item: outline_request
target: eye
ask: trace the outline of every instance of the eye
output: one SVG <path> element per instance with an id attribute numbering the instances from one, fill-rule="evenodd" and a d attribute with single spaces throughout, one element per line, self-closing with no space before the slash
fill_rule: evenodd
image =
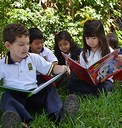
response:
<path id="1" fill-rule="evenodd" d="M 24 46 L 24 44 L 19 44 L 19 46 Z"/>

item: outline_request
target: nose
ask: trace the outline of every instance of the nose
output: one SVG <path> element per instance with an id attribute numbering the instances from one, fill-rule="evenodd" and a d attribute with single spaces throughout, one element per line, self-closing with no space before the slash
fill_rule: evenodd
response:
<path id="1" fill-rule="evenodd" d="M 86 41 L 88 41 L 88 43 L 92 43 L 93 42 L 92 38 L 90 38 Z"/>
<path id="2" fill-rule="evenodd" d="M 63 44 L 62 49 L 65 49 L 65 46 Z"/>
<path id="3" fill-rule="evenodd" d="M 38 47 L 42 47 L 41 48 L 44 46 L 42 45 L 44 44 L 40 43 L 39 42 Z"/>

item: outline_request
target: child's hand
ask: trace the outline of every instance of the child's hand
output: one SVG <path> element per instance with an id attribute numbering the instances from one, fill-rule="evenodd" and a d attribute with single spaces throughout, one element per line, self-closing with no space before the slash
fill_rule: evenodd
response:
<path id="1" fill-rule="evenodd" d="M 53 72 L 51 73 L 56 74 L 63 73 L 66 72 L 64 73 L 69 75 L 70 73 L 70 68 L 68 66 L 64 65 L 55 65 L 53 69 Z"/>
<path id="2" fill-rule="evenodd" d="M 116 59 L 118 61 L 122 62 L 122 55 L 118 55 Z"/>
<path id="3" fill-rule="evenodd" d="M 71 71 L 69 67 L 70 66 L 66 66 L 66 74 L 69 75 L 70 75 Z"/>

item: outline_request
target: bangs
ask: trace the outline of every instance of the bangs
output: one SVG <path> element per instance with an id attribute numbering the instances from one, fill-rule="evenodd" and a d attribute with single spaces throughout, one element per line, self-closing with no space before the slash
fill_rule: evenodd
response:
<path id="1" fill-rule="evenodd" d="M 84 28 L 83 35 L 86 37 L 96 37 L 97 35 L 97 30 L 98 32 L 97 27 L 97 23 L 96 25 L 93 21 L 89 21 L 85 23 Z"/>
<path id="2" fill-rule="evenodd" d="M 92 27 L 90 28 L 85 28 L 84 31 L 83 35 L 86 37 L 96 37 L 97 36 L 96 31 L 96 29 Z"/>

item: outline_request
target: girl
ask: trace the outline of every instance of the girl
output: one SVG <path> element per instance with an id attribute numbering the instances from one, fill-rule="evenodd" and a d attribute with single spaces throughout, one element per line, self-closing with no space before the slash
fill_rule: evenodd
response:
<path id="1" fill-rule="evenodd" d="M 87 20 L 84 25 L 83 30 L 83 50 L 80 55 L 80 65 L 85 68 L 88 68 L 103 57 L 109 53 L 112 52 L 112 48 L 111 51 L 107 43 L 104 30 L 103 25 L 99 20 L 95 20 L 95 19 L 93 20 Z M 95 95 L 102 91 L 102 90 L 107 91 L 111 91 L 112 89 L 112 82 L 113 82 L 112 78 L 110 78 L 107 80 L 97 85 L 97 86 L 87 83 L 87 81 L 83 81 L 78 79 L 71 78 L 68 82 L 68 89 L 70 93 L 90 94 L 94 94 Z"/>
<path id="2" fill-rule="evenodd" d="M 80 49 L 77 44 L 73 41 L 73 39 L 69 33 L 70 32 L 65 31 L 61 31 L 55 35 L 55 40 L 54 53 L 58 60 L 58 64 L 61 65 L 67 64 L 65 62 L 65 60 L 63 56 L 62 56 L 61 52 L 63 52 L 68 55 L 74 60 L 77 61 L 79 60 L 79 56 L 81 51 L 81 47 Z"/>
<path id="3" fill-rule="evenodd" d="M 64 58 L 61 53 L 62 52 L 63 52 L 73 59 L 73 60 L 77 61 L 79 60 L 79 56 L 81 52 L 81 48 L 79 48 L 77 44 L 74 42 L 72 37 L 68 31 L 62 30 L 64 31 L 61 31 L 55 35 L 55 42 L 54 49 L 54 53 L 58 60 L 58 64 L 61 65 L 66 65 L 65 59 Z M 67 80 L 72 76 L 75 77 L 75 74 L 71 74 L 73 75 L 66 76 L 62 78 L 59 86 L 62 85 L 66 84 Z"/>

